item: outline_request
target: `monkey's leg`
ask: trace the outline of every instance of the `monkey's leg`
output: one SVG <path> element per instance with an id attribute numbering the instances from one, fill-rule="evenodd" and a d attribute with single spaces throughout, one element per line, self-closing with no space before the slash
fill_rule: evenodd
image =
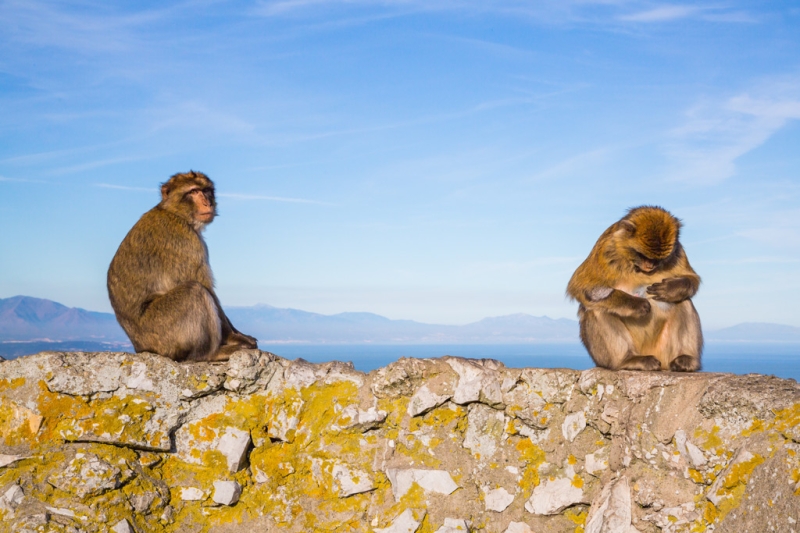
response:
<path id="1" fill-rule="evenodd" d="M 187 360 L 202 361 L 211 360 L 218 350 L 221 343 L 221 324 L 212 295 L 198 282 L 193 281 L 181 285 L 166 293 L 155 298 L 146 309 L 139 321 L 139 332 L 142 342 L 143 351 L 153 351 L 177 361 Z"/>
<path id="2" fill-rule="evenodd" d="M 675 356 L 669 363 L 670 370 L 684 372 L 697 371 L 701 369 L 701 357 L 703 346 L 703 339 L 699 316 L 690 299 L 686 300 L 676 306 L 675 313 L 668 325 L 671 329 L 670 334 L 670 343 L 676 348 L 674 352 Z"/>
<path id="3" fill-rule="evenodd" d="M 620 369 L 635 370 L 659 370 L 661 365 L 655 357 L 636 353 L 634 342 L 622 319 L 614 315 L 598 310 L 590 310 L 582 308 L 579 310 L 580 322 L 580 331 L 581 339 L 597 366 L 616 370 Z"/>

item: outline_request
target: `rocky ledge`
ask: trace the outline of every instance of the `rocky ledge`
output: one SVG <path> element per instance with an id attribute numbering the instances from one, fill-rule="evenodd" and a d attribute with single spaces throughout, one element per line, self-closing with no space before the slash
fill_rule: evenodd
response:
<path id="1" fill-rule="evenodd" d="M 236 353 L 227 364 L 178 364 L 157 355 L 117 353 L 43 353 L 0 363 L 0 531 L 227 532 L 523 533 L 536 532 L 632 533 L 689 531 L 800 532 L 800 386 L 792 380 L 754 375 L 648 373 L 507 368 L 493 360 L 405 359 L 367 374 L 355 371 L 350 364 L 293 362 L 255 350 Z"/>

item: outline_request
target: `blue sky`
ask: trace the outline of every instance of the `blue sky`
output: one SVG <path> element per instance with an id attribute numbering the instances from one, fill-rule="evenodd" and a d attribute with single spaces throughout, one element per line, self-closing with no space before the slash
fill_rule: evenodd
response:
<path id="1" fill-rule="evenodd" d="M 601 232 L 632 206 L 658 203 L 684 220 L 683 243 L 703 282 L 695 301 L 705 326 L 715 328 L 750 320 L 800 325 L 800 9 L 792 2 L 724 2 L 683 4 L 639 1 L 425 1 L 293 0 L 274 2 L 44 2 L 0 1 L 0 298 L 23 293 L 93 310 L 110 310 L 105 289 L 105 272 L 118 244 L 140 215 L 158 202 L 158 184 L 174 173 L 195 168 L 215 179 L 221 216 L 205 231 L 220 298 L 226 306 L 263 303 L 326 313 L 367 310 L 395 318 L 455 324 L 516 312 L 574 318 L 577 306 L 564 298 L 565 284 Z"/>

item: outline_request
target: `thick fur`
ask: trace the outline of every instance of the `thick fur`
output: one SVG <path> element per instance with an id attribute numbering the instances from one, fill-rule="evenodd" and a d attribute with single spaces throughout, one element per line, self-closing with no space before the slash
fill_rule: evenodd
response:
<path id="1" fill-rule="evenodd" d="M 117 318 L 137 352 L 153 352 L 178 361 L 224 361 L 237 349 L 257 347 L 256 339 L 238 332 L 225 315 L 213 289 L 213 276 L 209 265 L 207 248 L 201 234 L 203 227 L 212 221 L 216 213 L 213 182 L 203 174 L 194 171 L 173 176 L 161 187 L 162 201 L 140 218 L 121 243 L 109 267 L 107 281 L 109 297 Z"/>
<path id="2" fill-rule="evenodd" d="M 567 287 L 568 297 L 578 301 L 581 339 L 597 366 L 613 369 L 695 371 L 700 369 L 703 343 L 700 321 L 691 299 L 699 288 L 700 278 L 691 267 L 679 239 L 681 222 L 661 207 L 643 206 L 631 210 L 602 234 L 587 258 L 574 273 Z"/>

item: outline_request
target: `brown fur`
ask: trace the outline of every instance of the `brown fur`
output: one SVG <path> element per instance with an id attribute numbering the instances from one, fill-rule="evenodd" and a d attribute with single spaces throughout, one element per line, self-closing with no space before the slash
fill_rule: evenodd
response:
<path id="1" fill-rule="evenodd" d="M 699 317 L 691 301 L 699 286 L 701 280 L 691 267 L 679 239 L 681 222 L 661 207 L 641 206 L 631 210 L 602 234 L 587 258 L 574 273 L 567 287 L 567 295 L 578 302 L 581 340 L 598 366 L 613 369 L 693 371 L 699 370 L 703 343 Z"/>
<path id="2" fill-rule="evenodd" d="M 110 265 L 107 280 L 110 301 L 120 324 L 130 339 L 136 351 L 157 353 L 177 361 L 225 361 L 236 349 L 257 348 L 257 340 L 236 330 L 225 315 L 214 291 L 207 249 L 200 231 L 217 216 L 213 182 L 202 173 L 191 171 L 173 176 L 161 186 L 162 201 L 142 216 L 123 240 Z"/>

